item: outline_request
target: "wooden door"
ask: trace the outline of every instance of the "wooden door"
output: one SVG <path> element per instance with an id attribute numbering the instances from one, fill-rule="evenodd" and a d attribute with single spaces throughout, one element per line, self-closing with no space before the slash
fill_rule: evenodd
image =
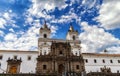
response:
<path id="1" fill-rule="evenodd" d="M 14 74 L 17 73 L 17 66 L 11 66 L 9 70 L 9 74 L 10 73 Z"/>

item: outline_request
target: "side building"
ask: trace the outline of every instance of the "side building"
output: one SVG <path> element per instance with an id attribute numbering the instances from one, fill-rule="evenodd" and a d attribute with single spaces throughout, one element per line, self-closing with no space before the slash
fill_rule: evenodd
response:
<path id="1" fill-rule="evenodd" d="M 0 50 L 0 73 L 35 73 L 36 71 L 35 67 L 36 69 L 36 63 L 37 63 L 36 59 L 38 55 L 38 52 L 36 51 L 27 51 L 13 50 Z"/>
<path id="2" fill-rule="evenodd" d="M 119 73 L 120 71 L 120 66 L 119 68 L 120 64 L 120 54 L 108 54 L 104 53 L 100 54 L 94 53 L 82 53 L 84 59 L 85 65 L 85 69 L 87 73 L 92 72 L 104 72 Z"/>

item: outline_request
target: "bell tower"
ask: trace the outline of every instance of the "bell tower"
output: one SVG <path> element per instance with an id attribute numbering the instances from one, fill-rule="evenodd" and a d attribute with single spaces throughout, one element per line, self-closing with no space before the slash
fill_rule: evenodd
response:
<path id="1" fill-rule="evenodd" d="M 49 27 L 48 29 L 48 25 L 46 24 L 46 20 L 43 26 L 43 27 L 40 28 L 40 38 L 50 38 L 51 31 Z"/>
<path id="2" fill-rule="evenodd" d="M 78 31 L 76 29 L 75 31 L 72 25 L 70 25 L 68 32 L 66 36 L 66 40 L 78 40 Z"/>

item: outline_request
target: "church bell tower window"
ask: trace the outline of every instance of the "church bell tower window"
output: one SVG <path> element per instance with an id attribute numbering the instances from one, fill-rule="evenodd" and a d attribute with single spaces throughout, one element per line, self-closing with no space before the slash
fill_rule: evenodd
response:
<path id="1" fill-rule="evenodd" d="M 47 38 L 47 36 L 48 35 L 44 34 L 44 38 Z"/>
<path id="2" fill-rule="evenodd" d="M 75 36 L 73 36 L 73 40 L 75 40 Z"/>

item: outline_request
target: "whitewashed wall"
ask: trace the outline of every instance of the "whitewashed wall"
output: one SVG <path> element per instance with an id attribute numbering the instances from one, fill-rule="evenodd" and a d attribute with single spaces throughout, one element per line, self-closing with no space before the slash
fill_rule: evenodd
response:
<path id="1" fill-rule="evenodd" d="M 7 61 L 9 57 L 12 58 L 14 58 L 12 57 L 16 55 L 19 60 L 21 56 L 22 61 L 20 67 L 20 72 L 23 73 L 35 73 L 36 69 L 35 71 L 37 60 L 36 59 L 38 55 L 38 52 L 33 52 L 27 51 L 29 52 L 0 52 L 0 55 L 4 56 L 3 57 L 1 61 L 0 59 L 1 66 L 0 73 L 4 72 L 2 71 L 5 70 L 6 72 L 7 68 Z M 28 60 L 28 56 L 31 56 L 31 60 Z M 1 70 L 2 68 L 3 70 Z"/>
<path id="2" fill-rule="evenodd" d="M 100 72 L 100 68 L 104 67 L 105 65 L 107 68 L 111 68 L 111 70 L 114 74 L 115 73 L 118 71 L 120 72 L 120 63 L 118 63 L 118 60 L 120 60 L 120 56 L 113 56 L 115 55 L 112 56 L 108 54 L 105 55 L 107 56 L 100 55 L 102 56 L 98 55 L 100 56 L 92 55 L 86 54 L 88 55 L 84 54 L 83 53 L 83 58 L 88 60 L 87 64 L 85 60 L 85 69 L 87 73 L 90 72 Z M 94 60 L 95 58 L 97 62 L 95 63 L 94 64 Z M 103 63 L 103 58 L 105 61 L 105 63 Z M 112 64 L 110 61 L 111 59 L 113 62 Z"/>

